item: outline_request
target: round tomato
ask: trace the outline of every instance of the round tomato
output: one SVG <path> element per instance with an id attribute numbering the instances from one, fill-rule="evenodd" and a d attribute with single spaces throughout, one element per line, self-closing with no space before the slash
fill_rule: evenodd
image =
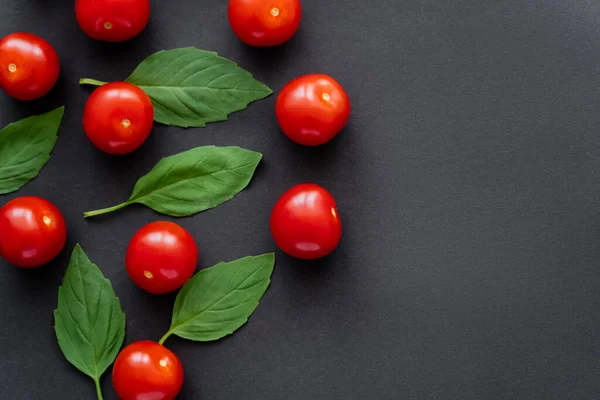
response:
<path id="1" fill-rule="evenodd" d="M 10 96 L 19 100 L 31 100 L 39 98 L 48 93 L 54 86 L 59 76 L 60 64 L 58 56 L 53 47 L 45 40 L 35 35 L 27 33 L 13 33 L 0 40 L 0 87 Z"/>
<path id="2" fill-rule="evenodd" d="M 76 0 L 75 6 L 76 18 L 81 29 L 89 36 L 97 40 L 112 42 L 118 42 L 127 40 L 136 36 L 144 29 L 148 22 L 150 15 L 150 7 L 149 0 Z"/>
<path id="3" fill-rule="evenodd" d="M 39 197 L 27 196 L 13 199 L 4 205 L 0 210 L 0 256 L 10 263 L 20 267 L 28 268 L 40 266 L 50 261 L 58 255 L 65 245 L 67 234 L 65 221 L 59 210 L 48 201 Z"/>
<path id="4" fill-rule="evenodd" d="M 92 143 L 101 150 L 111 154 L 124 154 L 132 152 L 143 144 L 152 130 L 154 115 L 152 103 L 147 94 L 137 86 L 124 82 L 112 82 L 99 87 L 91 94 L 84 109 L 83 122 L 85 132 Z"/>
<path id="5" fill-rule="evenodd" d="M 302 259 L 314 259 L 329 255 L 338 245 L 341 237 L 342 229 L 340 218 L 335 202 L 331 194 L 321 186 L 314 184 L 301 184 L 291 188 L 280 197 L 271 213 L 270 226 L 273 237 L 278 247 L 285 252 L 294 257 Z"/>
<path id="6" fill-rule="evenodd" d="M 297 31 L 300 25 L 302 11 L 299 0 L 230 0 L 228 11 L 229 21 L 233 31 L 243 42 L 249 45 L 262 47 L 275 46 L 285 43 L 293 37 Z"/>
<path id="7" fill-rule="evenodd" d="M 193 238 L 187 230 L 177 224 L 166 221 L 159 221 L 144 226 L 134 235 L 129 244 L 126 256 L 126 268 L 131 279 L 141 288 L 153 294 L 164 294 L 178 289 L 186 283 L 194 273 L 198 259 L 198 248 Z"/>
<path id="8" fill-rule="evenodd" d="M 137 341 L 124 348 L 117 357 L 113 367 L 112 378 L 114 389 L 121 400 L 173 400 L 180 391 L 183 384 L 184 374 L 182 365 L 178 357 L 171 351 L 165 347 L 153 341 Z"/>
<path id="9" fill-rule="evenodd" d="M 333 138 L 341 131 L 348 121 L 351 108 L 349 98 L 340 84 L 330 76 L 322 74 L 308 74 L 295 79 L 286 85 L 279 94 L 276 103 L 276 116 L 282 130 L 290 139 L 299 144 L 309 146 L 314 146 L 326 143 Z"/>

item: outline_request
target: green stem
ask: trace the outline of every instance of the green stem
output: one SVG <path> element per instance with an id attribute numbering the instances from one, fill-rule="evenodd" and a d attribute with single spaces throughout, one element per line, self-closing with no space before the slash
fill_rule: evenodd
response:
<path id="1" fill-rule="evenodd" d="M 91 217 L 111 212 L 121 209 L 130 204 L 129 202 L 125 202 L 114 206 L 101 209 L 92 211 L 85 212 L 84 215 L 85 218 Z"/>
<path id="2" fill-rule="evenodd" d="M 93 79 L 87 78 L 83 78 L 78 82 L 82 85 L 86 84 L 90 85 L 101 86 L 107 83 L 108 82 L 105 82 Z"/>
<path id="3" fill-rule="evenodd" d="M 98 400 L 103 400 L 103 397 L 100 384 L 99 379 L 94 379 Z"/>
<path id="4" fill-rule="evenodd" d="M 172 335 L 172 330 L 169 330 L 159 341 L 158 343 L 161 345 L 163 345 L 166 340 Z"/>

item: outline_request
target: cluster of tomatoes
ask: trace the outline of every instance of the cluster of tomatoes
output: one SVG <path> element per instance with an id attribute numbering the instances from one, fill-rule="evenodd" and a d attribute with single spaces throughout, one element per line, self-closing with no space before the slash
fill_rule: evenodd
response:
<path id="1" fill-rule="evenodd" d="M 338 245 L 341 237 L 341 224 L 335 201 L 327 190 L 315 184 L 300 184 L 285 192 L 273 207 L 270 223 L 271 232 L 278 247 L 295 258 L 314 259 L 330 254 Z M 314 146 L 326 143 L 337 135 L 347 123 L 350 113 L 350 102 L 342 86 L 329 75 L 311 74 L 294 79 L 283 88 L 276 101 L 276 117 L 283 132 L 292 140 L 302 145 Z M 125 264 L 130 277 L 139 287 L 153 294 L 162 294 L 179 289 L 194 273 L 198 259 L 198 248 L 193 238 L 184 228 L 172 222 L 160 221 L 143 226 L 132 238 L 127 251 Z M 152 101 L 141 88 L 125 82 L 113 82 L 101 86 L 91 94 L 84 109 L 83 124 L 85 133 L 94 145 L 107 153 L 122 154 L 132 152 L 143 144 L 151 132 L 154 116 Z M 10 263 L 25 268 L 40 266 L 55 258 L 65 245 L 67 234 L 65 221 L 59 210 L 47 200 L 33 196 L 15 198 L 0 209 L 0 256 Z M 141 341 L 127 346 L 118 356 L 113 369 L 113 385 L 120 398 L 125 400 L 142 398 L 145 394 L 153 393 L 153 399 L 173 399 L 180 391 L 183 381 L 183 369 L 177 356 L 157 342 Z M 9 95 L 20 100 L 32 100 L 47 94 L 55 84 L 59 74 L 59 57 L 51 45 L 40 37 L 27 33 L 13 33 L 0 40 L 0 87 Z M 294 36 L 300 25 L 301 9 L 299 0 L 229 0 L 228 14 L 232 30 L 245 43 L 252 46 L 275 46 L 285 43 Z M 95 39 L 115 42 L 129 39 L 140 33 L 148 22 L 150 11 L 149 0 L 77 0 L 75 6 L 76 18 L 83 32 Z"/>

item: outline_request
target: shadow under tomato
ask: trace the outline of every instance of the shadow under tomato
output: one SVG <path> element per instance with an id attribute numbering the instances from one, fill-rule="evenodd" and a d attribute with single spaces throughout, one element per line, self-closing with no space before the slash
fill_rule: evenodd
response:
<path id="1" fill-rule="evenodd" d="M 79 40 L 83 41 L 85 54 L 83 56 L 87 60 L 97 60 L 98 62 L 92 63 L 91 68 L 81 72 L 82 76 L 78 76 L 77 79 L 84 78 L 91 78 L 107 82 L 120 81 L 124 81 L 144 59 L 150 56 L 154 52 L 147 50 L 154 48 L 153 42 L 155 38 L 148 26 L 140 34 L 135 37 L 125 41 L 119 42 L 108 42 L 96 40 L 80 32 L 82 36 Z M 119 71 L 119 75 L 114 75 L 115 71 Z M 91 91 L 95 87 L 87 86 Z"/>
<path id="2" fill-rule="evenodd" d="M 309 291 L 317 290 L 328 283 L 331 279 L 335 279 L 336 271 L 338 264 L 338 255 L 335 251 L 329 255 L 319 259 L 313 260 L 304 260 L 291 257 L 279 251 L 276 257 L 279 265 L 284 267 L 290 279 L 299 284 L 305 288 L 309 287 Z"/>
<path id="3" fill-rule="evenodd" d="M 95 185 L 95 192 L 101 196 L 95 196 L 86 203 L 80 206 L 87 209 L 81 209 L 81 213 L 89 211 L 113 206 L 128 200 L 138 179 L 149 172 L 152 167 L 165 155 L 160 153 L 160 143 L 163 132 L 158 132 L 154 129 L 144 144 L 133 152 L 125 155 L 114 155 L 106 153 L 96 148 L 87 140 L 88 161 L 91 165 L 92 179 Z M 134 208 L 144 208 L 145 206 L 137 204 L 131 204 L 123 209 L 89 218 L 89 222 L 111 219 Z"/>
<path id="4" fill-rule="evenodd" d="M 289 71 L 291 64 L 294 63 L 294 56 L 300 53 L 304 43 L 301 30 L 289 41 L 279 46 L 267 47 L 255 47 L 247 45 L 234 36 L 230 39 L 237 42 L 235 54 L 237 58 L 236 61 L 240 67 L 251 72 L 258 79 L 270 86 L 268 79 L 273 76 L 286 76 L 286 71 Z"/>
<path id="5" fill-rule="evenodd" d="M 38 299 L 41 301 L 47 299 L 47 291 L 57 289 L 61 282 L 68 265 L 70 257 L 74 244 L 68 240 L 61 252 L 51 261 L 39 267 L 33 268 L 21 268 L 8 263 L 3 260 L 1 261 L 8 268 L 6 281 L 11 284 L 3 290 L 10 292 L 14 291 L 22 295 L 22 293 L 27 293 L 27 299 L 35 301 Z"/>
<path id="6" fill-rule="evenodd" d="M 4 91 L 0 90 L 0 96 L 7 97 L 3 103 L 3 109 L 1 115 L 3 115 L 2 121 L 0 121 L 0 130 L 9 123 L 32 116 L 43 114 L 65 105 L 65 100 L 68 92 L 67 83 L 62 70 L 54 87 L 45 95 L 38 99 L 26 101 L 17 100 L 8 96 Z"/>

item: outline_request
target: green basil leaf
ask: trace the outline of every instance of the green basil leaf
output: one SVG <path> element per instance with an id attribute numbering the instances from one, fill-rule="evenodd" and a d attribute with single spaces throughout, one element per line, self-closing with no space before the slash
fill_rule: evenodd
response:
<path id="1" fill-rule="evenodd" d="M 0 194 L 15 192 L 34 178 L 48 161 L 57 140 L 57 134 L 64 112 L 64 107 L 60 107 L 52 111 L 41 115 L 29 117 L 10 124 L 0 131 Z"/>
<path id="2" fill-rule="evenodd" d="M 124 340 L 125 330 L 125 317 L 111 284 L 103 275 L 97 266 L 90 261 L 78 243 L 72 254 L 71 259 L 58 293 L 58 306 L 54 313 L 55 321 L 55 331 L 60 348 L 69 362 L 96 382 L 96 386 L 99 391 L 99 378 L 114 361 Z"/>
<path id="3" fill-rule="evenodd" d="M 233 62 L 217 55 L 217 53 L 198 49 L 193 47 L 159 51 L 145 59 L 125 81 L 141 87 L 149 96 L 153 103 L 156 122 L 181 127 L 204 127 L 206 123 L 226 120 L 229 114 L 246 108 L 250 103 L 264 98 L 273 93 L 271 89 L 253 78 L 251 74 L 239 67 Z M 96 85 L 105 83 L 91 79 L 82 79 L 79 83 Z"/>
<path id="4" fill-rule="evenodd" d="M 115 206 L 99 210 L 84 213 L 85 218 L 117 210 L 130 204 L 137 203 L 143 204 L 160 213 L 176 217 L 189 216 L 199 212 L 216 206 L 230 199 L 248 185 L 263 154 L 233 146 L 227 147 L 203 146 L 161 159 L 150 172 L 138 180 L 129 199 L 125 202 Z"/>
<path id="5" fill-rule="evenodd" d="M 188 339 L 198 341 L 214 341 L 232 333 L 245 324 L 258 305 L 260 299 L 268 288 L 275 261 L 274 253 L 268 253 L 263 255 L 246 257 L 227 263 L 219 263 L 212 267 L 204 269 L 197 273 L 182 287 L 177 296 L 174 307 L 171 326 L 167 334 L 161 339 L 161 343 L 172 334 Z"/>

